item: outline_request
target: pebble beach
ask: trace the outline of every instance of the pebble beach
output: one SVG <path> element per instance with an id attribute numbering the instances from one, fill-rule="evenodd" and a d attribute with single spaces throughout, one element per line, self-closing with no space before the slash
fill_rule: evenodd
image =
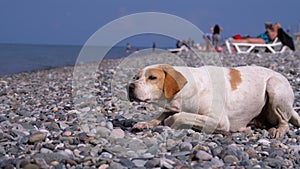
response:
<path id="1" fill-rule="evenodd" d="M 178 169 L 197 168 L 251 168 L 255 169 L 264 168 L 300 168 L 300 129 L 290 125 L 290 130 L 282 139 L 272 139 L 266 129 L 248 128 L 242 132 L 213 134 L 196 131 L 188 128 L 184 129 L 173 129 L 167 126 L 159 126 L 141 131 L 132 131 L 132 126 L 137 122 L 151 119 L 158 115 L 162 109 L 151 104 L 133 102 L 129 102 L 126 96 L 126 85 L 140 68 L 151 63 L 168 63 L 174 65 L 185 65 L 195 67 L 206 65 L 214 65 L 230 67 L 252 65 L 267 67 L 284 75 L 289 81 L 294 91 L 295 97 L 294 107 L 300 107 L 300 51 L 279 54 L 263 53 L 237 54 L 198 52 L 187 52 L 179 55 L 157 51 L 143 55 L 142 52 L 135 56 L 118 59 L 107 59 L 100 62 L 29 72 L 3 76 L 0 77 L 0 168 L 10 169 L 14 168 L 37 169 L 63 169 L 96 168 L 100 169 L 143 168 L 174 168 Z M 298 43 L 296 49 L 300 49 Z"/>

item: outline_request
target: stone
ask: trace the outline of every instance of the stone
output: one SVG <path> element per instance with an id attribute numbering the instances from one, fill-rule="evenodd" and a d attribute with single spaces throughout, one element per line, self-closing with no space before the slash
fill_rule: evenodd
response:
<path id="1" fill-rule="evenodd" d="M 52 161 L 56 161 L 60 162 L 64 160 L 69 159 L 69 157 L 59 153 L 55 152 L 53 153 L 38 153 L 34 155 L 34 158 L 40 158 L 45 160 L 47 164 L 51 163 Z"/>
<path id="2" fill-rule="evenodd" d="M 59 110 L 58 107 L 54 107 L 51 109 L 55 112 L 57 112 Z"/>
<path id="3" fill-rule="evenodd" d="M 128 148 L 129 148 L 134 151 L 136 151 L 145 150 L 146 152 L 147 146 L 141 141 L 137 140 L 133 140 L 129 143 Z"/>
<path id="4" fill-rule="evenodd" d="M 41 148 L 40 151 L 40 153 L 45 153 L 45 154 L 49 153 L 53 153 L 53 151 L 47 148 Z"/>
<path id="5" fill-rule="evenodd" d="M 212 167 L 215 168 L 219 168 L 224 166 L 224 162 L 220 159 L 215 157 L 214 158 L 213 157 L 211 161 L 212 163 Z"/>
<path id="6" fill-rule="evenodd" d="M 212 155 L 202 150 L 198 150 L 200 151 L 197 151 L 196 155 L 195 155 L 199 160 L 208 161 L 212 159 L 214 157 Z"/>
<path id="7" fill-rule="evenodd" d="M 134 160 L 132 160 L 132 161 L 136 167 L 144 167 L 144 165 L 145 165 L 147 161 L 146 160 L 136 159 Z"/>
<path id="8" fill-rule="evenodd" d="M 49 168 L 49 166 L 44 159 L 40 158 L 35 158 L 34 160 L 37 165 L 41 168 Z"/>
<path id="9" fill-rule="evenodd" d="M 98 133 L 100 137 L 102 137 L 106 138 L 110 136 L 111 132 L 110 130 L 104 127 L 97 127 L 96 131 L 97 129 L 97 135 Z"/>
<path id="10" fill-rule="evenodd" d="M 214 156 L 218 156 L 222 153 L 223 149 L 223 147 L 219 146 L 212 149 L 212 155 Z"/>
<path id="11" fill-rule="evenodd" d="M 49 164 L 53 166 L 58 166 L 59 164 L 59 162 L 57 161 L 53 161 Z"/>
<path id="12" fill-rule="evenodd" d="M 270 146 L 270 142 L 271 143 L 269 140 L 265 139 L 259 139 L 257 142 L 265 146 Z"/>
<path id="13" fill-rule="evenodd" d="M 110 134 L 110 137 L 115 138 L 124 138 L 125 136 L 125 134 L 123 130 L 119 128 L 115 129 L 113 129 Z"/>
<path id="14" fill-rule="evenodd" d="M 239 160 L 236 156 L 232 155 L 226 155 L 223 159 L 225 163 L 234 163 L 235 164 L 239 162 Z"/>
<path id="15" fill-rule="evenodd" d="M 187 142 L 182 142 L 180 145 L 180 150 L 183 151 L 191 151 L 193 147 L 191 143 Z"/>
<path id="16" fill-rule="evenodd" d="M 144 167 L 149 168 L 155 168 L 160 166 L 160 160 L 158 158 L 154 158 L 150 160 L 149 160 L 145 163 Z"/>
<path id="17" fill-rule="evenodd" d="M 124 166 L 119 163 L 115 162 L 111 162 L 110 164 L 110 168 L 115 169 L 128 169 L 128 168 Z"/>
<path id="18" fill-rule="evenodd" d="M 36 132 L 34 133 L 30 136 L 29 141 L 31 143 L 35 143 L 43 141 L 46 137 L 46 133 L 42 132 Z"/>
<path id="19" fill-rule="evenodd" d="M 126 167 L 131 168 L 133 168 L 135 165 L 132 161 L 127 158 L 120 158 L 120 164 L 121 164 Z"/>
<path id="20" fill-rule="evenodd" d="M 65 131 L 63 134 L 63 136 L 71 136 L 72 134 L 72 132 L 70 131 Z"/>
<path id="21" fill-rule="evenodd" d="M 107 159 L 111 159 L 113 157 L 112 154 L 111 154 L 107 152 L 103 152 L 100 156 L 100 158 Z"/>
<path id="22" fill-rule="evenodd" d="M 26 165 L 25 165 L 23 169 L 40 169 L 40 167 L 38 165 L 34 164 L 28 164 Z"/>
<path id="23" fill-rule="evenodd" d="M 100 165 L 98 169 L 105 169 L 109 168 L 109 165 L 107 164 L 102 164 L 101 167 Z"/>

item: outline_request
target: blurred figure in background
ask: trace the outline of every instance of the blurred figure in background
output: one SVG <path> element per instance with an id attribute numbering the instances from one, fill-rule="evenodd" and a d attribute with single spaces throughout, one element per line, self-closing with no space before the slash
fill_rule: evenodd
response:
<path id="1" fill-rule="evenodd" d="M 214 46 L 216 51 L 218 52 L 222 52 L 222 40 L 221 33 L 223 30 L 223 28 L 221 27 L 218 24 L 214 25 L 212 28 L 211 26 L 212 40 L 213 46 Z"/>
<path id="2" fill-rule="evenodd" d="M 131 46 L 128 42 L 126 45 L 126 53 L 129 53 L 131 50 Z"/>

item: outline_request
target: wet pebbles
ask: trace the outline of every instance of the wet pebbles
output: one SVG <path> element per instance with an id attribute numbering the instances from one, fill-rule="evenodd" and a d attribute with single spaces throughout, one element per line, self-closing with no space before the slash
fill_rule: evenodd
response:
<path id="1" fill-rule="evenodd" d="M 191 129 L 185 129 L 175 130 L 165 126 L 160 126 L 142 131 L 134 131 L 130 129 L 137 121 L 148 120 L 156 116 L 162 109 L 150 104 L 130 102 L 126 99 L 126 85 L 140 67 L 148 63 L 162 61 L 154 58 L 158 56 L 164 62 L 178 65 L 199 66 L 206 64 L 221 64 L 225 66 L 258 65 L 267 67 L 277 71 L 286 76 L 292 85 L 296 96 L 295 107 L 300 107 L 300 60 L 299 52 L 275 55 L 266 53 L 244 55 L 230 54 L 222 54 L 216 58 L 215 54 L 190 52 L 179 56 L 167 53 L 152 53 L 139 59 L 129 58 L 122 60 L 103 60 L 98 69 L 91 74 L 88 72 L 93 65 L 81 65 L 77 67 L 68 67 L 24 73 L 0 77 L 0 168 L 26 168 L 30 169 L 49 168 L 97 168 L 101 169 L 110 168 L 244 168 L 296 168 L 300 166 L 300 130 L 290 125 L 290 131 L 281 139 L 271 139 L 265 129 L 255 129 L 247 128 L 244 132 L 213 134 L 198 132 Z M 74 69 L 80 70 L 73 77 Z"/>

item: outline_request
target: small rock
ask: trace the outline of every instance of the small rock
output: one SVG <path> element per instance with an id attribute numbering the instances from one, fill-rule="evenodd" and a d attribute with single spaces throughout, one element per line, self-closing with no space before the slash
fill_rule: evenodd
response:
<path id="1" fill-rule="evenodd" d="M 208 161 L 212 159 L 213 158 L 212 155 L 202 150 L 199 150 L 196 154 L 196 156 L 199 160 Z"/>
<path id="2" fill-rule="evenodd" d="M 53 153 L 38 153 L 34 155 L 34 158 L 41 158 L 45 160 L 48 164 L 52 162 L 52 161 L 56 161 L 60 162 L 69 158 L 68 156 L 55 152 Z"/>
<path id="3" fill-rule="evenodd" d="M 59 164 L 59 162 L 57 161 L 53 161 L 49 164 L 53 166 L 58 166 Z"/>
<path id="4" fill-rule="evenodd" d="M 129 148 L 134 151 L 138 151 L 145 150 L 146 151 L 147 150 L 147 146 L 142 142 L 139 140 L 134 140 L 130 142 L 128 146 L 128 148 Z"/>
<path id="5" fill-rule="evenodd" d="M 135 165 L 132 161 L 127 158 L 120 158 L 120 163 L 124 166 L 129 168 L 133 168 Z"/>
<path id="6" fill-rule="evenodd" d="M 248 150 L 247 151 L 248 155 L 250 156 L 257 153 L 256 152 L 254 149 L 250 149 Z"/>
<path id="7" fill-rule="evenodd" d="M 278 156 L 281 157 L 285 156 L 284 155 L 284 152 L 280 149 L 276 149 L 272 151 L 269 156 L 270 158 L 274 158 Z M 298 152 L 297 150 L 296 152 Z"/>
<path id="8" fill-rule="evenodd" d="M 260 143 L 265 146 L 270 146 L 270 142 L 271 143 L 269 140 L 265 139 L 260 139 L 256 142 Z"/>
<path id="9" fill-rule="evenodd" d="M 185 156 L 191 154 L 191 152 L 189 151 L 180 151 L 178 152 L 172 153 L 173 158 L 174 157 L 181 156 Z"/>
<path id="10" fill-rule="evenodd" d="M 119 128 L 115 129 L 113 129 L 110 134 L 110 137 L 115 138 L 124 138 L 125 136 L 125 134 L 123 130 Z"/>
<path id="11" fill-rule="evenodd" d="M 123 166 L 119 163 L 115 162 L 111 162 L 110 164 L 110 168 L 115 169 L 126 169 L 128 168 Z"/>
<path id="12" fill-rule="evenodd" d="M 71 136 L 72 134 L 72 132 L 70 131 L 66 131 L 62 134 L 65 136 Z"/>
<path id="13" fill-rule="evenodd" d="M 25 165 L 23 169 L 40 169 L 40 167 L 38 165 L 34 164 L 27 164 L 26 167 Z"/>
<path id="14" fill-rule="evenodd" d="M 261 169 L 262 168 L 261 165 L 257 164 L 253 166 L 253 169 Z"/>
<path id="15" fill-rule="evenodd" d="M 35 158 L 34 160 L 36 164 L 40 167 L 44 169 L 45 168 L 49 168 L 49 167 L 45 160 L 41 158 Z"/>
<path id="16" fill-rule="evenodd" d="M 90 111 L 92 109 L 90 107 L 86 107 L 84 108 L 83 108 L 78 111 L 83 112 L 85 113 Z"/>
<path id="17" fill-rule="evenodd" d="M 64 122 L 59 122 L 59 125 L 62 130 L 64 130 L 70 126 Z"/>
<path id="18" fill-rule="evenodd" d="M 59 110 L 58 107 L 54 107 L 51 109 L 55 112 L 57 112 Z"/>
<path id="19" fill-rule="evenodd" d="M 154 158 L 154 159 L 149 160 L 145 163 L 144 167 L 148 168 L 152 168 L 159 167 L 160 163 L 160 160 L 158 158 Z"/>
<path id="20" fill-rule="evenodd" d="M 109 168 L 109 165 L 107 164 L 103 164 L 97 169 L 105 169 Z"/>
<path id="21" fill-rule="evenodd" d="M 110 135 L 111 131 L 108 129 L 104 127 L 97 127 L 96 131 L 97 129 L 97 134 L 98 134 L 102 137 L 106 138 Z"/>
<path id="22" fill-rule="evenodd" d="M 52 153 L 53 151 L 47 148 L 44 148 L 44 147 L 40 149 L 40 153 L 46 153 L 44 154 L 48 153 Z"/>
<path id="23" fill-rule="evenodd" d="M 191 151 L 192 149 L 193 148 L 191 143 L 187 142 L 182 142 L 180 145 L 180 150 L 183 151 Z"/>
<path id="24" fill-rule="evenodd" d="M 218 156 L 222 153 L 223 149 L 223 147 L 219 146 L 212 149 L 212 155 L 214 156 Z"/>
<path id="25" fill-rule="evenodd" d="M 224 162 L 220 159 L 215 157 L 215 159 L 214 157 L 211 161 L 212 163 L 212 167 L 215 168 L 219 168 L 224 166 Z"/>
<path id="26" fill-rule="evenodd" d="M 30 161 L 26 160 L 22 160 L 21 162 L 20 160 L 19 166 L 20 168 L 24 168 L 26 165 L 30 164 Z"/>
<path id="27" fill-rule="evenodd" d="M 147 161 L 138 159 L 132 161 L 136 167 L 144 167 L 144 165 L 145 165 Z"/>
<path id="28" fill-rule="evenodd" d="M 106 127 L 111 130 L 113 130 L 113 123 L 109 121 L 109 122 L 106 123 Z"/>
<path id="29" fill-rule="evenodd" d="M 46 133 L 42 132 L 36 132 L 32 134 L 29 139 L 29 142 L 33 143 L 40 142 L 44 140 L 45 140 L 46 136 Z"/>
<path id="30" fill-rule="evenodd" d="M 235 164 L 239 162 L 238 158 L 236 156 L 232 155 L 226 155 L 223 159 L 225 163 L 235 163 Z"/>
<path id="31" fill-rule="evenodd" d="M 113 157 L 112 154 L 111 154 L 107 152 L 103 152 L 100 156 L 100 158 L 107 159 L 111 159 Z"/>

